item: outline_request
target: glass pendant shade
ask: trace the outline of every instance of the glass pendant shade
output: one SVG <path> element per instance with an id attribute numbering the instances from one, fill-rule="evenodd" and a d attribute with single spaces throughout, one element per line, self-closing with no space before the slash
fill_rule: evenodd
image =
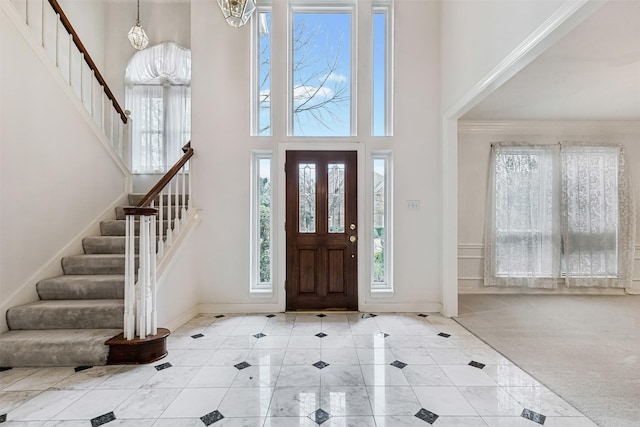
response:
<path id="1" fill-rule="evenodd" d="M 138 21 L 131 29 L 128 34 L 128 38 L 131 44 L 135 49 L 139 50 L 143 50 L 149 43 L 149 39 L 146 33 Z"/>
<path id="2" fill-rule="evenodd" d="M 256 8 L 255 1 L 253 0 L 217 0 L 224 17 L 229 25 L 237 28 L 243 26 L 248 22 Z"/>

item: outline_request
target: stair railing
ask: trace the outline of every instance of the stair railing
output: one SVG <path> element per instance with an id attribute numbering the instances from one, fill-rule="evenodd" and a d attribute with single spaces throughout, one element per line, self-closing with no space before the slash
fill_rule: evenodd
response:
<path id="1" fill-rule="evenodd" d="M 130 134 L 128 114 L 120 106 L 99 70 L 61 7 L 56 0 L 11 0 L 17 10 L 22 16 L 25 22 L 33 31 L 36 38 L 55 65 L 94 121 L 100 128 L 115 150 L 127 166 L 130 167 Z"/>
<path id="2" fill-rule="evenodd" d="M 124 337 L 129 341 L 136 336 L 142 339 L 149 335 L 157 335 L 156 284 L 157 264 L 164 256 L 167 249 L 174 243 L 180 231 L 180 225 L 185 221 L 192 206 L 191 164 L 190 160 L 194 153 L 189 141 L 182 149 L 184 154 L 177 162 L 139 202 L 136 207 L 124 207 L 126 218 L 125 262 Z M 139 249 L 137 273 L 135 251 L 136 235 L 135 228 L 137 220 L 139 225 L 138 245 Z"/>

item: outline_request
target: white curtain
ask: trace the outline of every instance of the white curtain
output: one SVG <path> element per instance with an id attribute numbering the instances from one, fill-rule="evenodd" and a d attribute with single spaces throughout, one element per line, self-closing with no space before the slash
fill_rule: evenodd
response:
<path id="1" fill-rule="evenodd" d="M 635 215 L 632 194 L 629 188 L 629 178 L 625 167 L 623 146 L 608 146 L 579 143 L 563 143 L 561 153 L 562 171 L 563 249 L 565 282 L 567 286 L 631 287 L 635 238 Z"/>
<path id="2" fill-rule="evenodd" d="M 613 145 L 581 143 L 564 143 L 556 145 L 536 146 L 523 143 L 503 142 L 492 146 L 485 235 L 485 286 L 514 286 L 544 288 L 555 288 L 561 276 L 567 286 L 631 287 L 635 241 L 635 215 L 629 176 L 626 171 L 623 147 Z"/>
<path id="3" fill-rule="evenodd" d="M 557 146 L 535 146 L 514 142 L 501 142 L 492 145 L 489 191 L 489 199 L 487 205 L 485 239 L 485 286 L 511 286 L 553 288 L 557 286 L 560 262 L 560 244 L 559 199 L 553 189 L 557 186 L 555 170 Z"/>
<path id="4" fill-rule="evenodd" d="M 136 53 L 131 59 L 125 72 L 126 94 L 126 108 L 131 111 L 132 125 L 132 172 L 137 173 L 164 173 L 182 156 L 181 147 L 190 141 L 190 96 L 191 58 L 190 51 L 172 42 L 165 42 Z"/>

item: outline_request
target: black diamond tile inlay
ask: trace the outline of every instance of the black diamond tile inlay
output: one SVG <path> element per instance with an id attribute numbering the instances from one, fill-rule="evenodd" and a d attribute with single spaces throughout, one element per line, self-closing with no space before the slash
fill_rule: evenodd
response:
<path id="1" fill-rule="evenodd" d="M 258 334 L 253 335 L 254 337 L 259 339 L 260 338 L 265 337 L 266 335 L 262 333 L 258 333 Z"/>
<path id="2" fill-rule="evenodd" d="M 327 336 L 327 334 L 321 332 L 321 333 L 316 334 L 315 336 L 321 338 L 323 338 Z"/>
<path id="3" fill-rule="evenodd" d="M 426 314 L 421 314 L 423 313 L 417 315 L 420 317 L 421 317 L 425 318 L 429 316 Z"/>
<path id="4" fill-rule="evenodd" d="M 95 418 L 91 419 L 91 423 L 92 427 L 97 427 L 115 420 L 116 418 L 113 412 L 109 412 L 109 413 L 104 414 Z"/>
<path id="5" fill-rule="evenodd" d="M 226 316 L 222 314 L 214 316 L 216 318 L 223 318 Z"/>
<path id="6" fill-rule="evenodd" d="M 368 318 L 373 318 L 377 316 L 378 315 L 370 313 L 361 314 L 363 319 Z"/>
<path id="7" fill-rule="evenodd" d="M 0 423 L 4 423 L 6 420 L 7 414 L 4 414 L 0 415 Z"/>
<path id="8" fill-rule="evenodd" d="M 207 426 L 208 426 L 224 418 L 224 417 L 219 411 L 215 410 L 215 411 L 209 413 L 201 417 L 200 420 Z"/>
<path id="9" fill-rule="evenodd" d="M 389 334 L 382 332 L 378 333 L 377 335 L 382 337 L 385 338 L 389 336 Z"/>
<path id="10" fill-rule="evenodd" d="M 322 313 L 320 314 L 318 314 L 317 317 L 324 318 L 322 317 L 326 317 L 326 315 Z"/>
<path id="11" fill-rule="evenodd" d="M 8 371 L 9 370 L 14 369 L 11 367 L 0 367 L 0 372 Z"/>
<path id="12" fill-rule="evenodd" d="M 323 361 L 319 361 L 315 363 L 314 362 L 313 366 L 319 369 L 322 369 L 328 366 L 329 366 L 329 364 Z"/>
<path id="13" fill-rule="evenodd" d="M 154 366 L 157 371 L 160 371 L 169 368 L 173 366 L 171 363 L 167 362 L 168 363 L 164 363 Z"/>
<path id="14" fill-rule="evenodd" d="M 79 367 L 75 367 L 74 370 L 76 372 L 80 372 L 86 370 L 87 370 L 93 367 L 94 366 L 77 366 Z"/>
<path id="15" fill-rule="evenodd" d="M 407 366 L 407 364 L 403 362 L 396 360 L 389 365 L 402 369 Z"/>
<path id="16" fill-rule="evenodd" d="M 451 335 L 446 333 L 442 333 L 442 332 L 437 335 L 445 338 L 449 338 Z"/>
<path id="17" fill-rule="evenodd" d="M 433 424 L 439 417 L 440 416 L 436 414 L 423 408 L 422 408 L 414 415 L 418 418 L 430 424 Z"/>
<path id="18" fill-rule="evenodd" d="M 525 408 L 523 411 L 521 415 L 522 417 L 537 423 L 541 425 L 544 425 L 546 418 L 547 417 L 543 415 L 531 410 Z"/>
<path id="19" fill-rule="evenodd" d="M 239 370 L 241 370 L 250 367 L 251 365 L 245 361 L 240 363 L 239 363 L 233 366 Z"/>
<path id="20" fill-rule="evenodd" d="M 196 339 L 204 337 L 204 335 L 200 333 L 198 334 L 192 335 L 191 338 Z"/>
<path id="21" fill-rule="evenodd" d="M 265 316 L 268 318 L 272 318 L 277 316 L 274 314 L 270 314 Z"/>
<path id="22" fill-rule="evenodd" d="M 479 369 L 483 369 L 486 365 L 482 363 L 474 361 L 470 361 L 468 365 L 475 367 Z"/>
<path id="23" fill-rule="evenodd" d="M 318 424 L 321 424 L 328 420 L 331 416 L 329 413 L 320 408 L 314 412 L 310 415 L 309 416 L 310 419 Z"/>

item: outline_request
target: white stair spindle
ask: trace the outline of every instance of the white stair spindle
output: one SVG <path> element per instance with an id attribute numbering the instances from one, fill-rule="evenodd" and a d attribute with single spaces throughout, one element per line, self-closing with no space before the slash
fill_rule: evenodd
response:
<path id="1" fill-rule="evenodd" d="M 43 48 L 45 48 L 45 0 L 42 0 L 41 5 L 41 42 Z"/>
<path id="2" fill-rule="evenodd" d="M 164 216 L 163 207 L 164 203 L 163 198 L 164 198 L 162 190 L 159 195 L 159 212 L 158 235 L 159 235 L 158 242 L 158 247 L 157 258 L 162 259 L 164 255 L 164 242 L 163 238 L 164 228 L 164 221 L 163 223 Z"/>
<path id="3" fill-rule="evenodd" d="M 188 174 L 188 182 L 189 180 L 188 191 L 189 196 L 188 199 L 188 209 L 189 211 L 192 207 L 192 201 L 193 197 L 192 180 L 191 181 L 192 174 L 192 166 L 191 161 L 190 159 L 187 163 L 189 171 Z"/>
<path id="4" fill-rule="evenodd" d="M 183 224 L 186 220 L 186 215 L 187 211 L 186 204 L 186 173 L 185 175 L 186 167 L 186 163 L 181 169 L 181 176 L 182 192 L 181 196 L 182 208 L 181 219 Z"/>
<path id="5" fill-rule="evenodd" d="M 57 12 L 56 15 L 56 21 L 55 42 L 55 61 L 56 67 L 59 67 L 59 32 L 60 20 L 60 16 Z"/>
<path id="6" fill-rule="evenodd" d="M 68 53 L 68 80 L 69 84 L 73 89 L 73 82 L 72 78 L 73 72 L 72 74 L 73 50 L 72 46 L 73 44 L 73 39 L 71 34 L 69 34 Z"/>
<path id="7" fill-rule="evenodd" d="M 168 227 L 166 233 L 167 238 L 166 243 L 167 247 L 171 246 L 173 233 L 172 228 L 172 211 L 171 207 L 172 205 L 171 182 L 167 186 L 167 223 Z"/>
<path id="8" fill-rule="evenodd" d="M 179 215 L 180 214 L 179 209 L 179 175 L 174 176 L 175 188 L 175 199 L 174 208 L 175 210 L 174 215 L 175 213 L 174 220 L 174 228 L 173 232 L 177 234 L 179 231 L 180 222 Z M 171 182 L 169 185 L 171 186 Z"/>
<path id="9" fill-rule="evenodd" d="M 138 303 L 137 307 L 138 329 L 138 337 L 142 339 L 146 337 L 146 312 L 147 290 L 149 274 L 149 269 L 147 257 L 148 252 L 149 226 L 149 219 L 146 215 L 141 215 L 140 220 L 140 232 L 139 243 L 140 247 L 139 252 L 139 272 L 137 288 Z"/>
<path id="10" fill-rule="evenodd" d="M 156 235 L 156 216 L 152 215 L 150 223 L 150 249 L 149 253 L 150 269 L 150 288 L 149 286 L 151 300 L 150 303 L 150 313 L 148 333 L 151 335 L 157 335 L 157 315 L 156 304 L 157 300 L 156 289 Z"/>
<path id="11" fill-rule="evenodd" d="M 125 264 L 125 319 L 124 328 L 125 338 L 129 340 L 133 339 L 135 332 L 135 304 L 136 300 L 135 291 L 135 216 L 126 215 L 126 224 L 125 251 L 126 255 Z"/>
<path id="12" fill-rule="evenodd" d="M 25 22 L 28 26 L 29 24 L 29 0 L 25 0 Z"/>
<path id="13" fill-rule="evenodd" d="M 84 104 L 84 67 L 85 69 L 84 53 L 81 52 L 80 55 L 80 99 L 83 104 Z"/>

